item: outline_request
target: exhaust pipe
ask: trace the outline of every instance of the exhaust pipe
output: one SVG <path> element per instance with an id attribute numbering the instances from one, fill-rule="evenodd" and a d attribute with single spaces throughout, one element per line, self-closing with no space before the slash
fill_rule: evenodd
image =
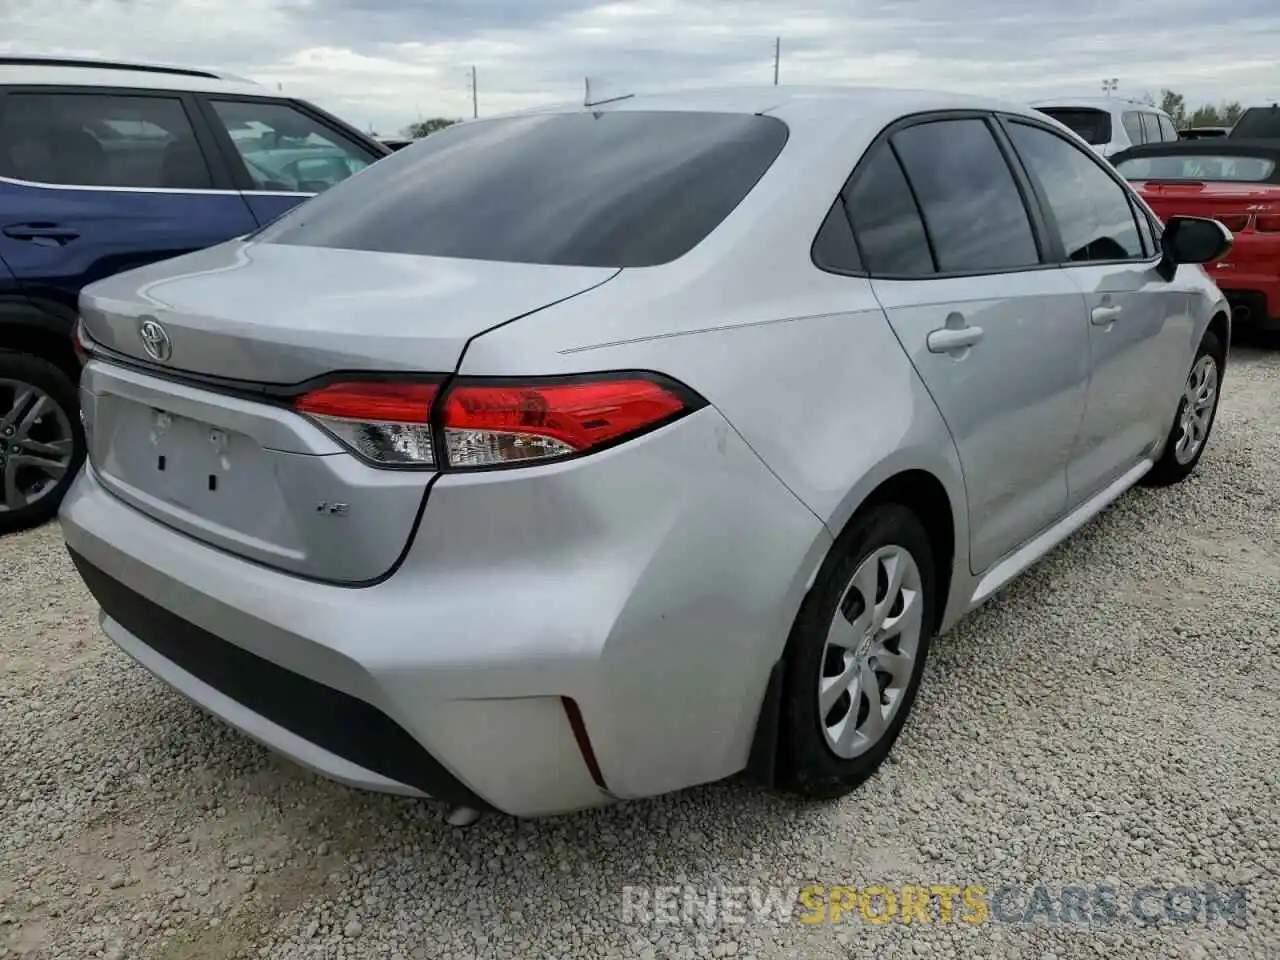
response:
<path id="1" fill-rule="evenodd" d="M 1249 306 L 1242 304 L 1237 304 L 1232 307 L 1231 313 L 1233 322 L 1238 323 L 1245 323 L 1249 321 L 1252 312 Z"/>

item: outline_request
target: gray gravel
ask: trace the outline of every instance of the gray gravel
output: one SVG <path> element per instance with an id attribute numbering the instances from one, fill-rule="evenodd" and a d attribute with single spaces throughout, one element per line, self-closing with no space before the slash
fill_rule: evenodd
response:
<path id="1" fill-rule="evenodd" d="M 296 769 L 197 711 L 114 650 L 97 632 L 92 602 L 69 564 L 54 526 L 0 542 L 0 957 L 137 958 L 707 957 L 1280 957 L 1280 354 L 1243 348 L 1233 360 L 1218 426 L 1199 475 L 1174 491 L 1136 491 L 936 646 L 919 707 L 890 764 L 857 794 L 837 803 L 807 805 L 730 783 L 569 818 L 525 823 L 489 817 L 466 831 L 445 827 L 440 806 L 352 792 Z M 625 885 L 774 887 L 784 892 L 809 883 L 986 885 L 1117 887 L 1123 904 L 1141 886 L 1249 887 L 1248 922 L 1135 923 L 1124 909 L 1117 923 L 871 924 L 856 916 L 841 923 L 622 923 Z"/>

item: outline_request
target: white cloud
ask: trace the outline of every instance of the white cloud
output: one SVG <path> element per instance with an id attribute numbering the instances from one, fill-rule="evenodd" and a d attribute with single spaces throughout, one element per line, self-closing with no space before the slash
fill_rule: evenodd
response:
<path id="1" fill-rule="evenodd" d="M 314 101 L 358 125 L 390 132 L 421 116 L 471 115 L 470 68 L 476 66 L 481 114 L 581 96 L 583 76 L 606 80 L 611 87 L 640 91 L 675 86 L 772 82 L 773 37 L 782 36 L 781 75 L 784 83 L 868 82 L 982 91 L 1023 99 L 1066 93 L 1095 94 L 1104 75 L 1121 78 L 1120 94 L 1139 95 L 1169 87 L 1184 93 L 1188 102 L 1280 98 L 1273 51 L 1280 48 L 1280 8 L 1271 0 L 1239 0 L 1231 5 L 1185 0 L 1076 0 L 1068 14 L 1059 0 L 978 0 L 962 5 L 940 0 L 631 0 L 436 0 L 51 0 L 0 0 L 0 51 L 96 55 L 221 67 Z"/>

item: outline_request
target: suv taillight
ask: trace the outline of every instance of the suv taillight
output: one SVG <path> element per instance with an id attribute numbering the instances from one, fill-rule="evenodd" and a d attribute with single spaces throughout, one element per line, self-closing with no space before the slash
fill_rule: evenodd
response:
<path id="1" fill-rule="evenodd" d="M 351 450 L 369 462 L 386 467 L 435 467 L 455 470 L 482 469 L 558 460 L 593 452 L 650 431 L 705 405 L 704 399 L 667 378 L 647 373 L 623 373 L 581 377 L 516 380 L 460 377 L 442 390 L 439 382 L 342 382 L 319 388 L 296 399 L 294 408 L 324 427 Z M 436 437 L 443 438 L 443 457 L 437 454 Z"/>

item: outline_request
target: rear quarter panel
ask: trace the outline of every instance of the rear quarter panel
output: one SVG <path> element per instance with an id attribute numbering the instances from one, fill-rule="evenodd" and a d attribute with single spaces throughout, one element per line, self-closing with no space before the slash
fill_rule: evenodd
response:
<path id="1" fill-rule="evenodd" d="M 819 518 L 831 535 L 838 535 L 872 490 L 897 473 L 922 469 L 940 480 L 950 500 L 958 556 L 967 556 L 968 532 L 963 480 L 954 443 L 934 403 L 903 352 L 866 280 L 830 275 L 805 262 L 795 267 L 804 281 L 783 283 L 776 270 L 734 272 L 732 279 L 713 272 L 689 284 L 672 286 L 658 275 L 663 268 L 624 271 L 612 281 L 556 307 L 480 336 L 466 351 L 459 372 L 477 375 L 542 375 L 640 369 L 659 371 L 693 387 L 715 406 L 788 490 Z M 688 329 L 643 335 L 647 318 L 686 317 Z M 963 591 L 968 575 L 953 564 L 953 598 Z M 638 336 L 620 337 L 619 321 L 627 321 Z M 954 619 L 949 606 L 946 626 Z"/>

